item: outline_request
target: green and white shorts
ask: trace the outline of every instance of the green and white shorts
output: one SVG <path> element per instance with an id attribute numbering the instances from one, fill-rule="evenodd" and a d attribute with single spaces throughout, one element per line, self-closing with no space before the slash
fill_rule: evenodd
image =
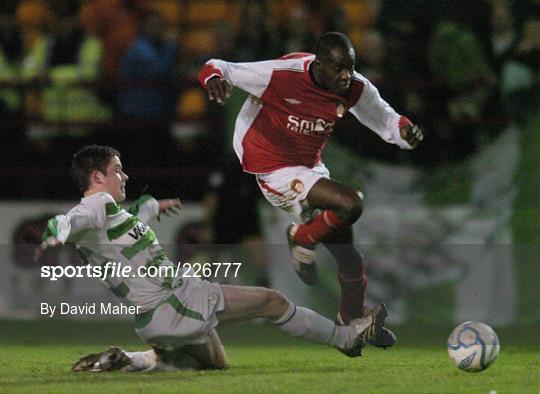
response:
<path id="1" fill-rule="evenodd" d="M 155 348 L 166 350 L 176 349 L 189 344 L 205 344 L 209 334 L 218 324 L 216 313 L 222 311 L 225 307 L 224 295 L 219 284 L 196 278 L 186 278 L 180 288 L 174 289 L 168 297 L 157 307 L 145 313 L 135 316 L 135 329 L 140 338 Z"/>

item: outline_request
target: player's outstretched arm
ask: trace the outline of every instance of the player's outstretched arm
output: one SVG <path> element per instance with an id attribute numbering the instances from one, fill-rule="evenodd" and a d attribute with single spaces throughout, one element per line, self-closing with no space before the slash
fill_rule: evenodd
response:
<path id="1" fill-rule="evenodd" d="M 127 207 L 127 212 L 135 216 L 136 216 L 144 222 L 146 222 L 154 218 L 160 219 L 161 214 L 164 214 L 169 217 L 171 213 L 178 214 L 181 207 L 181 203 L 179 198 L 158 200 L 147 194 L 141 196 Z"/>
<path id="2" fill-rule="evenodd" d="M 161 218 L 161 214 L 168 216 L 172 214 L 179 214 L 182 207 L 181 201 L 178 197 L 173 199 L 166 199 L 158 200 L 159 212 L 158 216 L 158 220 L 162 219 Z"/>
<path id="3" fill-rule="evenodd" d="M 208 92 L 209 99 L 215 101 L 220 104 L 224 104 L 225 101 L 230 95 L 234 86 L 260 99 L 270 82 L 274 68 L 287 68 L 287 60 L 276 60 L 256 62 L 240 63 L 227 62 L 219 59 L 210 59 L 203 67 L 199 73 L 198 78 L 199 82 Z"/>
<path id="4" fill-rule="evenodd" d="M 357 72 L 354 76 L 364 83 L 364 88 L 360 97 L 357 102 L 349 111 L 363 124 L 378 134 L 381 138 L 387 142 L 395 144 L 404 149 L 414 149 L 423 139 L 423 134 L 420 128 L 412 123 L 407 117 L 399 114 L 385 101 L 381 97 L 377 89 L 371 82 Z"/>

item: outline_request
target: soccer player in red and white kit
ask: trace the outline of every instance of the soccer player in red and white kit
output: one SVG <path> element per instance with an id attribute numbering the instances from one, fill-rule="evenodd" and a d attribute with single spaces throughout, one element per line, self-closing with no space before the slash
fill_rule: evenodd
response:
<path id="1" fill-rule="evenodd" d="M 386 141 L 397 145 L 403 149 L 412 149 L 424 138 L 421 130 L 405 117 L 397 113 L 381 98 L 377 89 L 362 75 L 354 70 L 356 52 L 347 36 L 336 32 L 322 34 L 318 41 L 315 53 L 293 53 L 274 60 L 246 63 L 233 63 L 215 59 L 209 60 L 199 73 L 199 81 L 206 89 L 211 100 L 223 105 L 234 85 L 250 94 L 237 117 L 233 142 L 234 149 L 245 171 L 254 174 L 262 192 L 270 203 L 291 213 L 302 220 L 304 224 L 292 224 L 287 230 L 293 266 L 301 279 L 310 286 L 317 282 L 315 255 L 315 245 L 322 242 L 332 254 L 338 265 L 338 278 L 341 288 L 341 302 L 337 318 L 343 325 L 365 314 L 364 299 L 367 284 L 362 255 L 353 244 L 353 225 L 363 212 L 362 198 L 356 190 L 330 179 L 329 172 L 321 160 L 321 153 L 328 137 L 332 134 L 336 121 L 349 111 L 362 123 Z M 369 343 L 381 347 L 393 346 L 396 337 L 386 328 Z"/>

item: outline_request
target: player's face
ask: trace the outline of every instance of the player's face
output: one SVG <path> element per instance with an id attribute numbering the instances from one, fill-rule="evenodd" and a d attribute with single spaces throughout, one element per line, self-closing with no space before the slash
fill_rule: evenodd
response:
<path id="1" fill-rule="evenodd" d="M 318 69 L 320 78 L 320 82 L 324 88 L 338 95 L 343 95 L 346 93 L 350 86 L 354 70 L 355 58 L 354 48 L 347 51 L 339 47 L 330 50 L 330 56 L 318 59 L 319 61 Z"/>
<path id="2" fill-rule="evenodd" d="M 118 156 L 115 156 L 111 158 L 107 167 L 107 172 L 103 179 L 103 184 L 105 191 L 112 195 L 112 196 L 116 202 L 120 202 L 124 201 L 126 197 L 125 188 L 125 184 L 129 177 L 123 172 L 122 168 L 122 164 Z"/>

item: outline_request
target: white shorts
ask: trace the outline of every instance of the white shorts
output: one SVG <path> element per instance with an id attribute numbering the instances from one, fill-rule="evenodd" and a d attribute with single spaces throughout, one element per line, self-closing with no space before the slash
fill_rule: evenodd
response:
<path id="1" fill-rule="evenodd" d="M 323 163 L 319 162 L 315 167 L 309 168 L 304 166 L 288 167 L 264 174 L 255 174 L 257 182 L 265 198 L 273 205 L 282 209 L 303 220 L 310 218 L 313 212 L 309 207 L 306 200 L 308 193 L 318 180 L 322 178 L 330 178 L 329 171 Z"/>
<path id="2" fill-rule="evenodd" d="M 154 309 L 141 315 L 137 315 L 135 319 L 135 329 L 140 338 L 155 348 L 166 350 L 176 349 L 188 344 L 205 344 L 208 338 L 208 334 L 219 324 L 215 313 L 223 310 L 225 306 L 224 296 L 219 284 L 196 278 L 185 278 L 182 286 L 172 291 L 170 296 Z"/>

